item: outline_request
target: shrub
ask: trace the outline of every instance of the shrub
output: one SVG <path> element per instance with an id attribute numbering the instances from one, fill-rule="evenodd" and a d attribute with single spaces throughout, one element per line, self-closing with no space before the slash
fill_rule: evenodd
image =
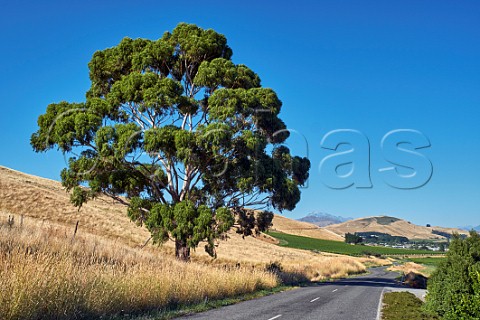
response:
<path id="1" fill-rule="evenodd" d="M 435 316 L 429 314 L 422 310 L 422 301 L 413 294 L 409 292 L 390 292 L 385 294 L 383 299 L 384 305 L 382 312 L 382 319 L 387 320 L 399 320 L 403 319 L 416 320 L 430 320 L 439 319 Z"/>
<path id="2" fill-rule="evenodd" d="M 438 268 L 433 274 L 428 283 L 428 291 L 426 307 L 429 310 L 437 313 L 445 319 L 480 319 L 480 235 L 474 231 L 472 231 L 469 238 L 463 239 L 457 235 L 454 236 L 445 260 L 441 262 Z"/>

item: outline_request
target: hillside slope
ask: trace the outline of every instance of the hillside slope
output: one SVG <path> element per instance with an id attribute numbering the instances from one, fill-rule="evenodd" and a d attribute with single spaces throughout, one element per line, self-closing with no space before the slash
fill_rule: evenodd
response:
<path id="1" fill-rule="evenodd" d="M 342 241 L 344 240 L 343 235 L 339 235 L 335 233 L 330 230 L 323 228 L 311 223 L 299 221 L 287 218 L 276 214 L 272 222 L 273 224 L 271 228 L 273 230 L 290 234 L 320 239 L 329 240 Z"/>
<path id="2" fill-rule="evenodd" d="M 446 239 L 443 236 L 431 233 L 435 230 L 448 233 L 456 232 L 460 234 L 469 234 L 462 230 L 454 228 L 446 228 L 434 226 L 432 227 L 419 226 L 404 220 L 392 217 L 384 216 L 378 216 L 376 217 L 370 217 L 357 219 L 338 224 L 328 226 L 325 228 L 339 235 L 344 235 L 345 233 L 366 232 L 378 232 L 387 233 L 394 236 L 403 236 L 413 240 L 417 239 Z"/>
<path id="3" fill-rule="evenodd" d="M 26 174 L 0 166 L 0 219 L 5 220 L 8 215 L 14 215 L 17 223 L 22 215 L 26 221 L 47 227 L 58 225 L 65 227 L 73 234 L 76 222 L 79 221 L 78 234 L 84 235 L 89 234 L 117 242 L 125 243 L 131 247 L 141 247 L 151 235 L 145 228 L 137 226 L 127 218 L 125 206 L 114 202 L 108 198 L 101 198 L 87 203 L 79 210 L 69 202 L 69 196 L 59 182 Z M 281 247 L 267 241 L 259 241 L 264 237 L 245 237 L 245 239 L 231 231 L 228 241 L 220 241 L 217 249 L 218 259 L 213 261 L 204 251 L 202 243 L 192 254 L 192 260 L 218 264 L 224 263 L 267 264 L 273 262 L 281 263 L 285 270 L 311 275 L 312 278 L 320 278 L 345 275 L 351 272 L 358 272 L 359 268 L 364 268 L 360 263 L 366 260 L 329 254 L 315 253 L 307 251 Z M 278 215 L 273 222 L 278 231 L 289 232 L 306 232 L 322 237 L 324 232 L 313 225 L 298 222 Z M 148 245 L 149 250 L 159 251 L 167 251 L 171 256 L 173 252 L 173 244 L 169 242 L 160 248 Z M 325 230 L 325 237 L 341 239 L 342 238 Z"/>
<path id="4" fill-rule="evenodd" d="M 144 228 L 137 227 L 127 216 L 125 206 L 115 202 L 109 198 L 103 197 L 87 203 L 79 210 L 70 203 L 70 196 L 59 182 L 27 174 L 0 166 L 0 211 L 16 215 L 18 220 L 20 215 L 58 224 L 74 229 L 76 222 L 79 221 L 79 232 L 87 232 L 91 234 L 125 242 L 131 245 L 137 245 L 145 242 L 150 236 L 149 232 Z"/>

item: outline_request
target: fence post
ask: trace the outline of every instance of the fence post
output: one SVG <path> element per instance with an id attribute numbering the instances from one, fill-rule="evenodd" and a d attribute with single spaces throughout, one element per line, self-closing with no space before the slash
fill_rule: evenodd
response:
<path id="1" fill-rule="evenodd" d="M 13 214 L 11 217 L 9 214 L 7 223 L 10 228 L 12 228 L 14 224 L 14 218 Z"/>
<path id="2" fill-rule="evenodd" d="M 148 243 L 151 239 L 153 237 L 149 237 L 146 241 L 140 248 L 141 249 L 143 249 Z"/>
<path id="3" fill-rule="evenodd" d="M 74 240 L 78 229 L 79 221 L 80 220 L 77 220 L 73 236 L 72 239 L 72 243 Z"/>

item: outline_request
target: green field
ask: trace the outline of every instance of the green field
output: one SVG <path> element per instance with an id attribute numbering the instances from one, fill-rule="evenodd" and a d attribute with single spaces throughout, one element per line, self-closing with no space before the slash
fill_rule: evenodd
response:
<path id="1" fill-rule="evenodd" d="M 433 257 L 427 257 L 423 258 L 410 258 L 407 260 L 418 264 L 422 264 L 422 265 L 438 267 L 439 263 L 445 258 L 437 257 L 439 258 Z"/>
<path id="2" fill-rule="evenodd" d="M 276 238 L 280 241 L 279 245 L 282 246 L 300 249 L 311 250 L 333 253 L 358 256 L 361 255 L 415 255 L 426 254 L 430 255 L 439 254 L 434 252 L 421 250 L 399 249 L 384 247 L 380 247 L 357 245 L 353 245 L 338 241 L 324 240 L 287 234 L 277 232 L 269 231 L 268 234 Z"/>

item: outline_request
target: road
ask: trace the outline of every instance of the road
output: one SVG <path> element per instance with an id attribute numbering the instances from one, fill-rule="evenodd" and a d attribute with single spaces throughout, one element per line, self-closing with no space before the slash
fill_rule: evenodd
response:
<path id="1" fill-rule="evenodd" d="M 370 320 L 376 320 L 379 302 L 382 291 L 385 287 L 398 287 L 394 280 L 398 274 L 386 271 L 385 268 L 371 268 L 370 274 L 332 282 L 322 283 L 287 291 L 272 295 L 200 313 L 182 317 L 177 319 L 194 320 L 240 320 L 247 319 L 270 320 L 276 319 L 281 320 L 318 320 L 322 319 L 329 320 L 343 320 L 347 319 Z"/>

